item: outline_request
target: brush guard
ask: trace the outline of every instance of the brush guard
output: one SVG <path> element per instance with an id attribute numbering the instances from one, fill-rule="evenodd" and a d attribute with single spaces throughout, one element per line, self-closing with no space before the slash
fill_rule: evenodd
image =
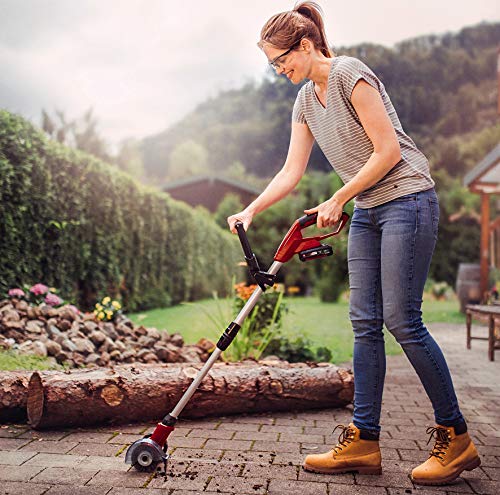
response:
<path id="1" fill-rule="evenodd" d="M 322 240 L 339 234 L 349 219 L 349 215 L 344 212 L 332 232 L 324 235 L 302 238 L 302 230 L 316 223 L 317 219 L 317 213 L 306 215 L 296 220 L 288 232 L 275 253 L 273 262 L 268 271 L 261 270 L 256 257 L 251 248 L 242 223 L 238 221 L 235 225 L 244 253 L 250 274 L 258 285 L 233 322 L 231 322 L 220 338 L 214 350 L 191 384 L 172 411 L 158 424 L 152 434 L 147 435 L 131 444 L 126 453 L 125 462 L 132 465 L 136 470 L 144 472 L 156 472 L 159 465 L 163 463 L 165 476 L 169 457 L 167 438 L 173 430 L 180 414 L 220 355 L 232 342 L 240 329 L 243 322 L 253 308 L 264 291 L 269 287 L 273 286 L 277 273 L 282 265 L 298 253 L 300 261 L 307 261 L 333 255 L 333 247 L 321 243 Z"/>

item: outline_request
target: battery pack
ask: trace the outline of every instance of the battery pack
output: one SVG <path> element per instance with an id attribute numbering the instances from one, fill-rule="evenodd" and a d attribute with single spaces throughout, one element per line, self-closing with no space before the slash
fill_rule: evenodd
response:
<path id="1" fill-rule="evenodd" d="M 333 255 L 333 249 L 331 245 L 321 244 L 319 247 L 307 249 L 299 252 L 299 259 L 304 262 L 309 260 L 314 259 L 320 258 Z"/>

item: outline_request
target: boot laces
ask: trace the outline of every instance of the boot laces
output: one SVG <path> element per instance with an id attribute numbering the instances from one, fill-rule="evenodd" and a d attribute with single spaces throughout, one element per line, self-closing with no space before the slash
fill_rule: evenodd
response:
<path id="1" fill-rule="evenodd" d="M 355 432 L 353 429 L 347 426 L 340 424 L 335 427 L 336 428 L 332 431 L 332 435 L 338 428 L 342 429 L 339 435 L 338 440 L 337 446 L 333 447 L 333 451 L 337 454 L 345 447 L 354 440 Z"/>
<path id="2" fill-rule="evenodd" d="M 439 459 L 443 461 L 443 457 L 446 453 L 450 443 L 451 439 L 449 432 L 446 428 L 438 427 L 430 427 L 426 429 L 426 433 L 430 435 L 427 444 L 431 441 L 432 437 L 435 437 L 435 444 L 433 450 L 430 452 L 430 456 L 434 456 Z"/>

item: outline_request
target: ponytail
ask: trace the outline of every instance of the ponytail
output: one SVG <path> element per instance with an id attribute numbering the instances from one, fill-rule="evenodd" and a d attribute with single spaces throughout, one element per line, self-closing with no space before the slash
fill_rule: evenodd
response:
<path id="1" fill-rule="evenodd" d="M 335 55 L 328 44 L 324 26 L 322 9 L 316 2 L 305 0 L 296 4 L 293 10 L 276 14 L 267 21 L 261 31 L 261 39 L 258 44 L 261 49 L 266 42 L 280 49 L 287 49 L 296 44 L 303 38 L 308 38 L 323 55 L 330 58 Z"/>
<path id="2" fill-rule="evenodd" d="M 317 28 L 320 40 L 320 44 L 314 46 L 317 48 L 327 57 L 331 57 L 334 55 L 327 41 L 323 18 L 323 11 L 319 4 L 313 1 L 306 1 L 308 0 L 297 3 L 293 10 L 312 21 Z"/>

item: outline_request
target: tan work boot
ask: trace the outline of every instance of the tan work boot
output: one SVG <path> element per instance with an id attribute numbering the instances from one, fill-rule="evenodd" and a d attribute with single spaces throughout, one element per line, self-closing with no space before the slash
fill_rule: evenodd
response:
<path id="1" fill-rule="evenodd" d="M 478 453 L 467 431 L 457 435 L 454 427 L 449 427 L 437 425 L 436 427 L 431 427 L 426 430 L 429 435 L 430 433 L 429 442 L 434 435 L 436 439 L 434 447 L 427 461 L 413 469 L 411 476 L 412 481 L 417 484 L 428 485 L 440 485 L 448 483 L 454 480 L 465 470 L 470 471 L 478 467 L 481 463 Z"/>
<path id="2" fill-rule="evenodd" d="M 352 422 L 348 426 L 338 425 L 334 431 L 338 428 L 342 429 L 338 439 L 339 443 L 331 450 L 328 453 L 307 455 L 303 465 L 304 470 L 318 473 L 331 474 L 336 474 L 355 471 L 361 474 L 381 474 L 382 470 L 381 463 L 381 454 L 378 440 L 366 440 L 360 438 L 361 431 Z"/>

